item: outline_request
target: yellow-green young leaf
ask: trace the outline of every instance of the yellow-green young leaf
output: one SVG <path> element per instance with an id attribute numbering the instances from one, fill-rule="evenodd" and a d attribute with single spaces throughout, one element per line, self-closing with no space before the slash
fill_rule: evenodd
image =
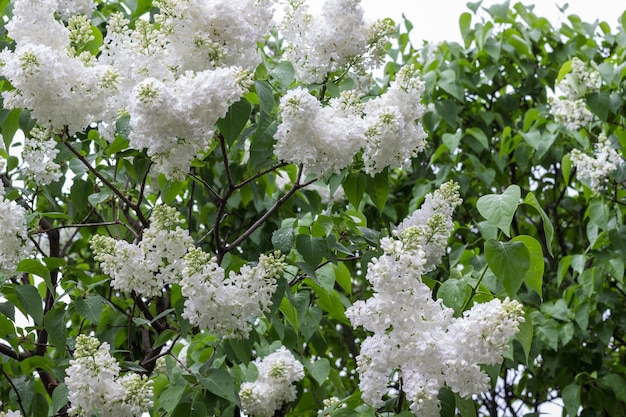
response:
<path id="1" fill-rule="evenodd" d="M 561 67 L 558 73 L 556 84 L 560 83 L 569 72 L 571 71 L 572 67 L 572 62 L 570 61 L 566 61 Z"/>
<path id="2" fill-rule="evenodd" d="M 467 12 L 461 14 L 459 21 L 459 25 L 463 40 L 464 40 L 465 47 L 469 47 L 471 43 L 471 38 L 469 37 L 470 33 L 471 19 L 472 21 L 471 14 Z"/>
<path id="3" fill-rule="evenodd" d="M 506 236 L 510 236 L 510 227 L 513 217 L 518 206 L 521 195 L 520 187 L 516 185 L 511 185 L 501 195 L 495 194 L 490 194 L 480 197 L 477 202 L 477 208 L 480 214 L 490 223 L 496 226 L 505 233 Z"/>
<path id="4" fill-rule="evenodd" d="M 549 254 L 553 256 L 552 245 L 554 238 L 554 228 L 547 214 L 543 209 L 536 198 L 533 193 L 528 193 L 523 203 L 529 205 L 534 208 L 538 211 L 542 219 L 543 227 L 544 232 L 546 241 L 546 247 L 549 253 Z"/>
<path id="5" fill-rule="evenodd" d="M 544 267 L 545 267 L 544 262 L 543 253 L 541 245 L 537 240 L 530 236 L 524 235 L 520 235 L 511 240 L 513 242 L 522 242 L 526 247 L 530 256 L 530 265 L 524 277 L 524 281 L 528 287 L 538 293 L 541 298 L 542 296 L 542 290 Z"/>
<path id="6" fill-rule="evenodd" d="M 524 132 L 528 132 L 528 131 L 535 121 L 539 118 L 540 114 L 539 110 L 532 108 L 527 111 L 524 116 L 523 129 Z"/>
<path id="7" fill-rule="evenodd" d="M 485 242 L 485 254 L 488 265 L 494 274 L 503 285 L 508 295 L 513 298 L 521 286 L 530 267 L 530 254 L 524 243 L 517 241 L 502 242 L 495 240 L 489 240 Z"/>

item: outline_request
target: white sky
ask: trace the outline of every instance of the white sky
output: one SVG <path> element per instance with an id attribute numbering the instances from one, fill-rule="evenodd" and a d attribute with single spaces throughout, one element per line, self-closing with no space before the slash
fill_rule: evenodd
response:
<path id="1" fill-rule="evenodd" d="M 445 40 L 462 41 L 457 21 L 462 12 L 470 11 L 466 6 L 467 0 L 361 0 L 366 18 L 372 20 L 389 17 L 399 24 L 400 20 L 403 12 L 414 26 L 411 39 L 415 46 L 421 45 L 423 41 L 441 41 Z M 619 18 L 626 8 L 626 0 L 536 0 L 532 1 L 524 0 L 521 2 L 526 5 L 536 4 L 534 11 L 537 15 L 548 18 L 556 27 L 560 26 L 559 21 L 564 20 L 564 16 L 559 10 L 557 5 L 562 6 L 566 3 L 570 4 L 565 15 L 576 14 L 585 22 L 593 23 L 596 19 L 609 23 L 614 30 L 617 26 Z M 503 1 L 486 0 L 482 2 L 482 7 L 502 3 Z M 511 8 L 517 1 L 511 0 Z"/>

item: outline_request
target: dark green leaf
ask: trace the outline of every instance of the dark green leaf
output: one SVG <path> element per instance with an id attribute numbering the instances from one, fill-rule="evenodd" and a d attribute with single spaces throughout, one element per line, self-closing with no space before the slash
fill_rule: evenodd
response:
<path id="1" fill-rule="evenodd" d="M 275 231 L 272 236 L 271 240 L 274 248 L 287 255 L 291 250 L 294 244 L 295 239 L 294 232 L 292 227 L 285 227 Z"/>
<path id="2" fill-rule="evenodd" d="M 246 125 L 249 120 L 252 108 L 247 100 L 241 98 L 241 100 L 231 105 L 225 117 L 217 121 L 217 125 L 221 133 L 229 145 L 232 145 Z"/>
<path id="3" fill-rule="evenodd" d="M 44 319 L 44 325 L 50 339 L 50 340 L 61 354 L 65 351 L 67 335 L 65 308 L 62 304 L 57 304 L 57 306 L 46 313 Z"/>
<path id="4" fill-rule="evenodd" d="M 97 324 L 99 321 L 103 306 L 103 301 L 101 296 L 97 295 L 93 295 L 83 298 L 78 298 L 74 300 L 74 305 L 76 310 L 79 314 L 87 319 L 91 322 Z"/>
<path id="5" fill-rule="evenodd" d="M 520 242 L 501 242 L 494 240 L 489 240 L 485 242 L 485 255 L 490 268 L 501 283 L 510 297 L 515 297 L 530 267 L 530 254 L 524 243 Z"/>
<path id="6" fill-rule="evenodd" d="M 16 287 L 15 290 L 19 300 L 26 314 L 32 317 L 36 325 L 42 325 L 43 317 L 43 310 L 42 299 L 37 290 L 34 286 L 27 284 L 23 284 Z"/>
<path id="7" fill-rule="evenodd" d="M 523 235 L 518 235 L 510 241 L 515 242 L 523 242 L 530 255 L 530 265 L 524 279 L 524 281 L 528 287 L 538 293 L 541 298 L 542 296 L 543 279 L 544 269 L 544 261 L 542 248 L 539 242 L 531 236 Z"/>

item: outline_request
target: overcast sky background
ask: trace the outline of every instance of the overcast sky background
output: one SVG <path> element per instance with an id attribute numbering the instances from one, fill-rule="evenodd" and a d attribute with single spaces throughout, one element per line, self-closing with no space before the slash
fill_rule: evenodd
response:
<path id="1" fill-rule="evenodd" d="M 436 42 L 446 40 L 461 41 L 458 20 L 461 13 L 468 11 L 466 0 L 445 0 L 441 1 L 425 0 L 362 0 L 366 18 L 373 20 L 386 17 L 392 18 L 396 23 L 401 22 L 403 12 L 414 26 L 411 39 L 415 46 L 421 45 L 423 41 L 432 41 Z M 618 26 L 618 19 L 626 8 L 626 0 L 537 0 L 533 1 L 521 1 L 528 6 L 535 4 L 534 12 L 538 15 L 549 19 L 557 28 L 567 15 L 576 13 L 583 21 L 591 23 L 596 20 L 605 21 L 614 29 Z M 499 4 L 503 1 L 484 0 L 481 6 L 487 7 L 493 4 Z M 559 11 L 558 6 L 562 7 L 566 4 L 570 4 L 565 15 Z M 512 0 L 511 7 L 517 2 Z"/>

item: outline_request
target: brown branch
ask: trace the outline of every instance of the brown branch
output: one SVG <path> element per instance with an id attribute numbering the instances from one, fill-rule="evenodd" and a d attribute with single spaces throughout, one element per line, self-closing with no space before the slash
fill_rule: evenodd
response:
<path id="1" fill-rule="evenodd" d="M 1 371 L 5 378 L 9 383 L 16 394 L 18 405 L 21 411 L 23 416 L 27 416 L 22 400 L 21 396 L 17 388 L 14 384 L 12 380 L 2 367 L 0 367 L 0 371 Z"/>
<path id="2" fill-rule="evenodd" d="M 121 200 L 129 207 L 133 209 L 136 213 L 138 218 L 144 227 L 148 227 L 149 223 L 141 211 L 139 205 L 133 203 L 116 187 L 93 167 L 89 161 L 76 149 L 71 145 L 67 139 L 63 141 L 66 146 L 86 167 L 91 173 L 110 189 Z"/>
<path id="3" fill-rule="evenodd" d="M 258 228 L 279 208 L 296 192 L 301 189 L 318 180 L 315 178 L 304 183 L 300 183 L 302 175 L 302 165 L 300 165 L 295 184 L 287 193 L 280 198 L 258 219 L 243 233 L 230 244 L 224 246 L 224 253 L 234 249 L 246 239 Z M 218 255 L 218 261 L 222 260 Z M 223 257 L 223 253 L 220 255 Z"/>

